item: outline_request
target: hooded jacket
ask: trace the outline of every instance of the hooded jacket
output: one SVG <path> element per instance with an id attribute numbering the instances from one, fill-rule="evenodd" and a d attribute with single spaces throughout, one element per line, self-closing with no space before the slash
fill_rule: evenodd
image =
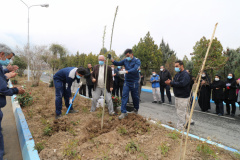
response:
<path id="1" fill-rule="evenodd" d="M 225 100 L 236 101 L 237 99 L 236 92 L 237 84 L 235 79 L 235 75 L 233 74 L 231 75 L 233 75 L 232 79 L 227 79 L 225 82 L 225 90 L 224 94 L 225 96 Z"/>

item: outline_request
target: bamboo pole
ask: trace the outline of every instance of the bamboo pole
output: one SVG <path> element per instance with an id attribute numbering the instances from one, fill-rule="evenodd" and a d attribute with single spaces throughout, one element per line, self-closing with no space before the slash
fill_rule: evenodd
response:
<path id="1" fill-rule="evenodd" d="M 194 94 L 194 98 L 193 101 L 190 115 L 188 121 L 187 135 L 186 136 L 184 149 L 183 156 L 183 160 L 185 160 L 186 151 L 187 145 L 188 136 L 190 128 L 190 124 L 192 117 L 195 106 L 196 98 L 198 90 L 200 84 L 201 76 L 199 76 L 198 79 L 198 81 L 196 89 Z M 202 75 L 205 65 L 208 55 L 210 49 L 215 33 L 218 23 L 216 23 L 215 26 L 210 42 L 208 46 L 208 47 L 203 63 L 200 71 L 200 75 Z"/>
<path id="2" fill-rule="evenodd" d="M 104 97 L 103 109 L 102 113 L 101 128 L 102 131 L 103 125 L 104 114 L 105 106 L 106 93 L 106 89 L 107 77 L 108 69 L 107 71 L 108 67 L 108 57 L 106 61 L 105 74 L 105 82 Z M 112 28 L 111 38 L 110 45 L 110 53 L 108 54 L 111 54 L 112 41 L 114 28 L 115 21 L 117 14 L 118 10 L 118 6 L 117 5 L 114 18 Z M 105 36 L 105 33 L 104 34 Z M 104 43 L 103 44 L 104 46 Z"/>

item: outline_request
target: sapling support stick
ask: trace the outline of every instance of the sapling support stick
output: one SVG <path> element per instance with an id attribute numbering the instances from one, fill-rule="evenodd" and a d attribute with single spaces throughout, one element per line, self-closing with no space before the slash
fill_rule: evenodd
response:
<path id="1" fill-rule="evenodd" d="M 195 106 L 196 98 L 197 94 L 200 84 L 201 77 L 200 75 L 198 78 L 197 85 L 194 95 L 194 97 L 191 110 L 189 118 L 187 124 L 188 122 L 187 132 L 186 136 L 184 149 L 183 154 L 183 160 L 185 160 L 186 151 L 187 145 L 188 136 L 190 128 L 190 125 L 193 113 Z M 215 33 L 218 23 L 216 23 L 215 26 L 210 42 L 208 45 L 208 47 L 203 63 L 201 67 L 200 74 L 201 76 L 202 74 L 204 70 L 205 66 L 205 65 L 209 52 L 211 46 Z"/>
<path id="2" fill-rule="evenodd" d="M 108 57 L 106 61 L 105 72 L 105 81 L 104 96 L 104 100 L 102 113 L 101 128 L 102 130 L 103 126 L 104 113 L 105 107 L 106 92 L 107 77 L 108 71 Z M 114 18 L 112 28 L 111 38 L 110 45 L 110 53 L 108 54 L 111 54 L 112 41 L 114 28 L 115 21 L 118 10 L 118 6 L 117 5 Z M 105 30 L 104 32 L 104 37 L 105 35 Z M 104 45 L 104 40 L 103 42 L 103 47 Z"/>

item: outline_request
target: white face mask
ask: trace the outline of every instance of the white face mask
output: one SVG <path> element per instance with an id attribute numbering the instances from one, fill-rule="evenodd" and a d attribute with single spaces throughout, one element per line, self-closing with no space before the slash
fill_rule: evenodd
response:
<path id="1" fill-rule="evenodd" d="M 162 67 L 160 70 L 161 71 L 163 71 Z"/>
<path id="2" fill-rule="evenodd" d="M 215 78 L 215 81 L 219 81 L 219 78 Z"/>
<path id="3" fill-rule="evenodd" d="M 202 73 L 202 77 L 205 77 L 207 75 L 203 74 Z"/>
<path id="4" fill-rule="evenodd" d="M 122 70 L 125 71 L 125 69 Z"/>
<path id="5" fill-rule="evenodd" d="M 114 70 L 114 68 L 111 69 Z"/>
<path id="6" fill-rule="evenodd" d="M 153 76 L 157 75 L 155 74 L 154 72 Z"/>

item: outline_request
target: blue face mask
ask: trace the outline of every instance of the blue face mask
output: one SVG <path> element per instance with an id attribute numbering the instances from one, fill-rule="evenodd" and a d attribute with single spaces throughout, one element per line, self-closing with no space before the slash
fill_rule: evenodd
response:
<path id="1" fill-rule="evenodd" d="M 228 79 L 232 79 L 232 76 L 228 76 Z"/>
<path id="2" fill-rule="evenodd" d="M 141 70 L 138 71 L 141 72 Z"/>
<path id="3" fill-rule="evenodd" d="M 130 57 L 126 57 L 126 58 L 129 62 L 132 58 Z"/>
<path id="4" fill-rule="evenodd" d="M 121 66 L 118 66 L 118 69 L 121 69 Z"/>
<path id="5" fill-rule="evenodd" d="M 175 66 L 175 71 L 178 72 L 180 72 L 180 68 L 176 67 Z"/>
<path id="6" fill-rule="evenodd" d="M 104 61 L 99 61 L 99 64 L 102 65 L 104 64 Z"/>
<path id="7" fill-rule="evenodd" d="M 8 59 L 4 60 L 0 60 L 0 64 L 3 66 L 8 66 L 8 65 L 10 62 L 10 60 Z"/>
<path id="8" fill-rule="evenodd" d="M 82 76 L 76 75 L 76 76 L 79 80 L 81 77 Z"/>

